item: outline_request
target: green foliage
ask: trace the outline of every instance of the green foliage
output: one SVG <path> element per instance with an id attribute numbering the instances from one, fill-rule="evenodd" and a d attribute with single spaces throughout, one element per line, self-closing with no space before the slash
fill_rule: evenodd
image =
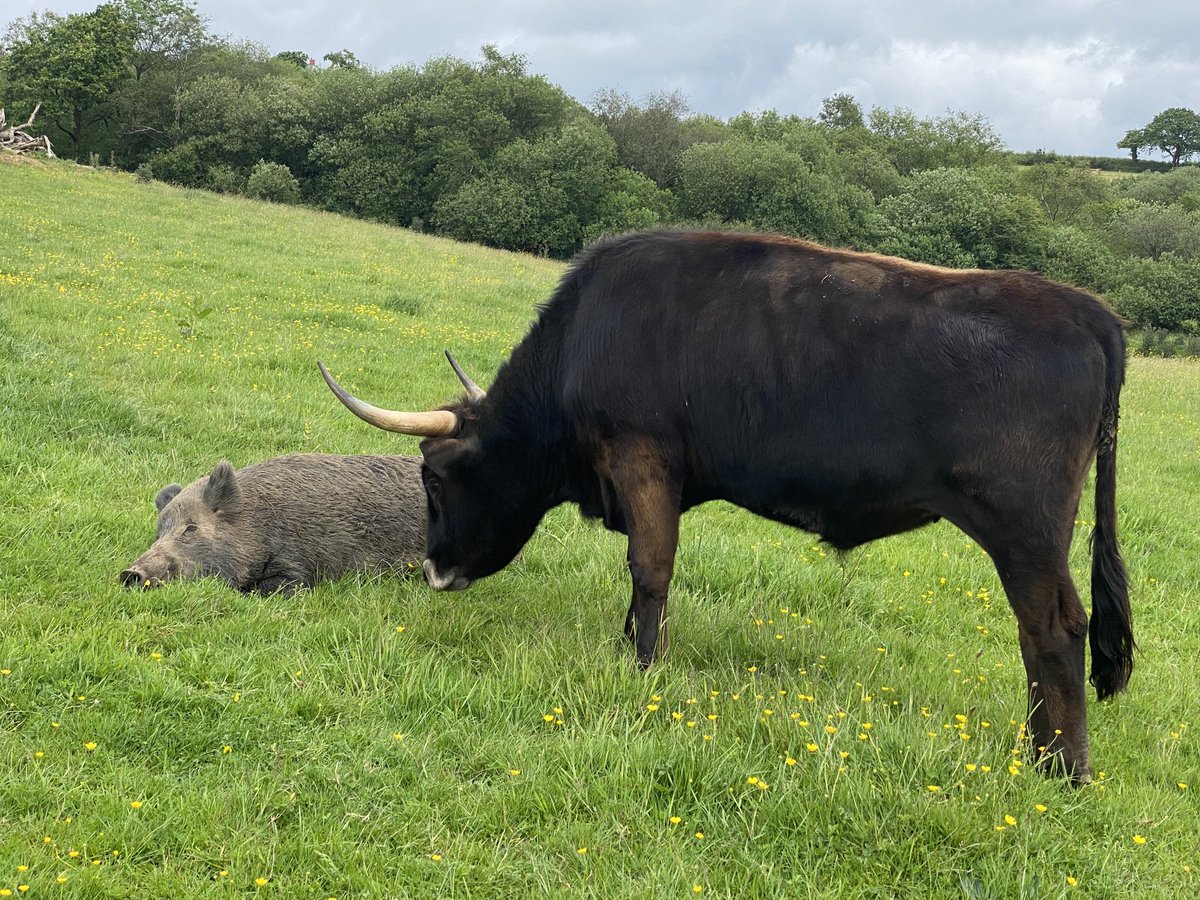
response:
<path id="1" fill-rule="evenodd" d="M 207 174 L 207 187 L 218 193 L 240 194 L 246 192 L 247 186 L 247 177 L 231 167 L 226 165 L 217 165 L 209 168 Z"/>
<path id="2" fill-rule="evenodd" d="M 1103 203 L 1111 199 L 1115 193 L 1108 182 L 1098 178 L 1082 167 L 1063 161 L 1052 161 L 1022 167 L 1019 172 L 1018 181 L 1021 192 L 1038 200 L 1049 222 L 1060 224 L 1076 222 L 1084 208 L 1090 204 Z"/>
<path id="3" fill-rule="evenodd" d="M 1126 200 L 1117 209 L 1110 220 L 1108 230 L 1109 241 L 1117 252 L 1137 257 L 1158 258 L 1165 253 L 1174 253 L 1183 258 L 1200 257 L 1200 214 L 1190 212 L 1177 205 L 1146 204 Z"/>
<path id="4" fill-rule="evenodd" d="M 212 165 L 205 159 L 212 154 L 205 152 L 206 147 L 213 147 L 217 140 L 197 138 L 189 140 L 167 150 L 157 153 L 151 157 L 149 164 L 159 180 L 186 187 L 200 188 L 207 185 L 207 174 Z"/>
<path id="5" fill-rule="evenodd" d="M 640 104 L 634 103 L 628 95 L 613 89 L 596 92 L 592 99 L 591 108 L 597 119 L 608 131 L 616 146 L 618 163 L 650 178 L 661 188 L 671 188 L 676 184 L 681 153 L 688 147 L 703 140 L 717 139 L 722 126 L 716 125 L 716 133 L 705 134 L 705 129 L 695 122 L 688 122 L 688 100 L 678 91 L 649 94 Z"/>
<path id="6" fill-rule="evenodd" d="M 362 64 L 351 50 L 347 49 L 328 53 L 323 56 L 323 60 L 329 63 L 331 68 L 349 69 L 362 68 Z"/>
<path id="7" fill-rule="evenodd" d="M 1047 227 L 1040 271 L 1050 278 L 1103 294 L 1116 284 L 1115 278 L 1120 265 L 1117 258 L 1103 238 L 1092 230 L 1071 225 Z"/>
<path id="8" fill-rule="evenodd" d="M 399 69 L 376 77 L 344 71 L 355 78 L 339 80 L 329 94 L 318 98 L 319 107 L 330 109 L 334 92 L 364 111 L 359 117 L 341 114 L 314 143 L 311 158 L 318 196 L 327 206 L 401 224 L 436 219 L 434 208 L 440 202 L 445 204 L 470 181 L 491 176 L 498 153 L 518 141 L 535 142 L 565 127 L 579 112 L 578 106 L 558 88 L 526 72 L 524 59 L 484 48 L 484 61 L 476 66 L 451 58 L 432 60 L 421 69 Z M 321 74 L 321 84 L 334 72 Z"/>
<path id="9" fill-rule="evenodd" d="M 1200 203 L 1200 167 L 1190 166 L 1182 166 L 1162 173 L 1148 173 L 1142 177 L 1119 180 L 1116 184 L 1117 190 L 1120 195 L 1142 203 L 1177 204 L 1193 211 Z"/>
<path id="10" fill-rule="evenodd" d="M 869 128 L 879 140 L 884 153 L 898 171 L 904 175 L 940 167 L 975 167 L 995 162 L 1003 149 L 1003 142 L 984 116 L 962 112 L 952 112 L 943 117 L 932 119 L 921 119 L 910 110 L 900 107 L 890 111 L 874 106 L 869 117 Z"/>
<path id="11" fill-rule="evenodd" d="M 749 223 L 757 227 L 811 238 L 831 244 L 853 244 L 872 203 L 868 192 L 814 170 L 801 154 L 776 141 L 739 137 L 720 142 L 693 145 L 681 155 L 677 210 L 683 219 Z"/>
<path id="12" fill-rule="evenodd" d="M 562 257 L 569 256 L 587 239 L 608 231 L 622 231 L 659 221 L 658 212 L 664 205 L 654 184 L 644 177 L 616 167 L 616 149 L 607 132 L 597 124 L 583 118 L 536 141 L 518 140 L 498 152 L 488 175 L 470 181 L 436 205 L 433 219 L 442 233 L 495 246 Z"/>
<path id="13" fill-rule="evenodd" d="M 309 63 L 310 56 L 306 52 L 292 50 L 294 51 L 284 51 L 276 54 L 275 58 L 289 63 L 302 71 L 307 70 Z"/>
<path id="14" fill-rule="evenodd" d="M 44 103 L 41 122 L 50 123 L 68 140 L 67 151 L 85 157 L 84 130 L 96 125 L 110 107 L 112 95 L 121 81 L 127 77 L 134 53 L 134 27 L 115 3 L 103 3 L 92 12 L 40 20 L 9 48 L 3 59 L 8 88 L 20 109 L 30 111 L 38 101 Z"/>
<path id="15" fill-rule="evenodd" d="M 117 4 L 131 28 L 134 54 L 131 62 L 137 81 L 152 72 L 177 66 L 212 40 L 207 31 L 207 19 L 197 12 L 195 3 L 188 0 L 118 0 Z"/>
<path id="16" fill-rule="evenodd" d="M 245 192 L 248 197 L 280 203 L 298 203 L 300 199 L 300 188 L 298 182 L 286 165 L 262 160 L 252 168 L 246 182 Z"/>
<path id="17" fill-rule="evenodd" d="M 860 105 L 850 93 L 836 93 L 822 100 L 818 120 L 821 124 L 833 129 L 840 130 L 863 128 L 865 124 L 862 109 Z"/>
<path id="18" fill-rule="evenodd" d="M 639 172 L 619 167 L 612 171 L 606 190 L 594 210 L 594 218 L 584 226 L 584 239 L 590 241 L 602 235 L 649 228 L 673 221 L 673 196 L 667 191 L 660 189 L 654 181 Z"/>
<path id="19" fill-rule="evenodd" d="M 1115 145 L 1119 148 L 1129 150 L 1132 161 L 1137 161 L 1139 157 L 1139 153 L 1148 146 L 1150 142 L 1144 129 L 1132 129 L 1127 131 L 1123 138 Z"/>
<path id="20" fill-rule="evenodd" d="M 1128 134 L 1125 141 L 1138 140 L 1148 149 L 1160 151 L 1169 158 L 1173 168 L 1200 152 L 1200 115 L 1187 108 L 1176 107 L 1165 110 L 1154 117 L 1147 126 L 1134 134 L 1132 140 Z"/>
<path id="21" fill-rule="evenodd" d="M 1193 327 L 1188 333 L 1154 328 L 1139 328 L 1132 331 L 1128 337 L 1129 352 L 1136 355 L 1169 358 L 1183 358 L 1200 359 L 1200 328 Z"/>
<path id="22" fill-rule="evenodd" d="M 537 212 L 528 193 L 522 186 L 503 176 L 495 175 L 470 181 L 454 194 L 440 201 L 436 210 L 442 232 L 462 240 L 509 249 L 530 251 L 549 250 L 537 244 L 533 226 Z"/>
<path id="23" fill-rule="evenodd" d="M 1200 261 L 1194 251 L 1188 258 L 1168 251 L 1155 258 L 1136 257 L 1125 261 L 1118 275 L 1118 283 L 1108 294 L 1119 312 L 1140 325 L 1161 329 L 1185 331 L 1194 334 L 1200 333 Z"/>
<path id="24" fill-rule="evenodd" d="M 910 178 L 901 193 L 884 199 L 879 205 L 873 222 L 874 244 L 881 252 L 935 264 L 959 268 L 1034 268 L 1039 261 L 1045 228 L 1045 219 L 1040 207 L 1030 199 L 1003 193 L 990 187 L 982 175 L 965 169 L 937 169 L 918 173 Z"/>

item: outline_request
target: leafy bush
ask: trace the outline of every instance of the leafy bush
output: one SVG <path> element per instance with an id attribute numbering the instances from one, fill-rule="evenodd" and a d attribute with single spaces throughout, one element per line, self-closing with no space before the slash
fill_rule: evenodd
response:
<path id="1" fill-rule="evenodd" d="M 1146 328 L 1134 330 L 1129 336 L 1128 343 L 1131 353 L 1144 356 L 1200 358 L 1200 333 L 1177 333 L 1162 329 Z"/>
<path id="2" fill-rule="evenodd" d="M 1155 259 L 1167 252 L 1185 258 L 1200 257 L 1200 215 L 1191 213 L 1179 206 L 1124 201 L 1114 214 L 1109 224 L 1110 241 L 1116 252 Z"/>
<path id="3" fill-rule="evenodd" d="M 293 204 L 300 201 L 299 183 L 286 165 L 261 160 L 251 171 L 246 183 L 245 193 L 249 197 L 273 202 Z"/>
<path id="4" fill-rule="evenodd" d="M 442 232 L 461 240 L 482 243 L 507 249 L 535 251 L 539 249 L 533 241 L 532 229 L 535 213 L 531 199 L 521 187 L 509 179 L 497 176 L 470 181 L 454 194 L 439 201 L 436 208 L 436 215 Z"/>
<path id="5" fill-rule="evenodd" d="M 1168 251 L 1156 259 L 1135 257 L 1125 261 L 1117 274 L 1118 284 L 1108 295 L 1120 313 L 1143 327 L 1182 331 L 1200 334 L 1200 260 L 1184 258 Z"/>
<path id="6" fill-rule="evenodd" d="M 585 228 L 585 240 L 592 240 L 602 235 L 648 228 L 670 221 L 672 194 L 658 188 L 655 182 L 646 176 L 627 168 L 617 168 L 614 173 L 609 190 L 598 205 L 595 217 Z"/>
<path id="7" fill-rule="evenodd" d="M 1004 179 L 986 174 L 986 170 L 934 169 L 912 175 L 901 193 L 881 201 L 872 222 L 873 243 L 878 252 L 950 267 L 1009 268 L 1041 268 L 1045 230 L 1045 216 L 1032 198 L 1009 195 L 997 187 Z"/>
<path id="8" fill-rule="evenodd" d="M 1100 293 L 1107 292 L 1115 283 L 1118 261 L 1106 244 L 1093 232 L 1074 226 L 1061 226 L 1047 229 L 1041 272 L 1050 278 Z"/>
<path id="9" fill-rule="evenodd" d="M 199 188 L 207 185 L 207 166 L 202 157 L 197 141 L 187 141 L 177 146 L 152 157 L 150 162 L 156 177 L 160 180 L 181 186 Z"/>
<path id="10" fill-rule="evenodd" d="M 697 143 L 681 154 L 677 210 L 684 219 L 751 223 L 754 227 L 800 236 L 835 245 L 853 244 L 860 238 L 873 201 L 869 190 L 817 171 L 800 154 L 779 143 L 738 137 L 718 143 Z"/>
<path id="11" fill-rule="evenodd" d="M 1164 173 L 1148 173 L 1136 178 L 1119 179 L 1116 186 L 1122 196 L 1144 203 L 1172 204 L 1179 203 L 1187 194 L 1200 195 L 1200 167 L 1190 166 L 1183 166 Z"/>
<path id="12" fill-rule="evenodd" d="M 219 165 L 208 168 L 208 187 L 215 192 L 222 193 L 238 194 L 245 192 L 247 181 L 246 176 L 238 172 L 228 165 Z"/>

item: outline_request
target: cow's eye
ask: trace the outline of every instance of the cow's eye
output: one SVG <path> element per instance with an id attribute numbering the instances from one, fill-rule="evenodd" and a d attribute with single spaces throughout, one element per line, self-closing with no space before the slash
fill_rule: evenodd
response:
<path id="1" fill-rule="evenodd" d="M 431 499 L 437 498 L 440 494 L 441 490 L 441 482 L 435 477 L 431 476 L 426 479 L 426 489 L 428 494 Z"/>
<path id="2" fill-rule="evenodd" d="M 197 525 L 193 523 L 189 523 L 184 529 L 183 533 L 186 535 L 195 533 L 198 529 Z"/>

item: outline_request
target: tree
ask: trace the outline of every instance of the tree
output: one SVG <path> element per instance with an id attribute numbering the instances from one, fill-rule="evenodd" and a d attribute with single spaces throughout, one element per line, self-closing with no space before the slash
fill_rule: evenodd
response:
<path id="1" fill-rule="evenodd" d="M 196 11 L 195 4 L 184 0 L 118 0 L 118 5 L 133 30 L 133 55 L 131 61 L 137 81 L 152 67 L 181 59 L 208 42 L 207 20 Z"/>
<path id="2" fill-rule="evenodd" d="M 1200 333 L 1200 260 L 1188 259 L 1168 251 L 1156 259 L 1137 257 L 1126 261 L 1118 275 L 1119 284 L 1108 293 L 1118 312 L 1142 326 Z"/>
<path id="3" fill-rule="evenodd" d="M 300 191 L 298 182 L 293 176 L 286 165 L 261 160 L 253 168 L 247 180 L 245 191 L 248 197 L 279 203 L 290 204 L 298 203 L 300 199 Z"/>
<path id="4" fill-rule="evenodd" d="M 329 63 L 331 68 L 346 68 L 353 69 L 362 68 L 362 64 L 353 52 L 347 49 L 328 53 L 323 56 L 323 60 Z"/>
<path id="5" fill-rule="evenodd" d="M 694 145 L 682 154 L 678 189 L 679 213 L 683 218 L 701 222 L 716 221 L 728 224 L 747 224 L 840 246 L 857 242 L 866 211 L 872 206 L 870 193 L 840 177 L 816 170 L 804 156 L 780 140 L 750 139 L 740 135 L 721 142 Z M 768 129 L 775 129 L 780 123 L 768 119 Z"/>
<path id="6" fill-rule="evenodd" d="M 616 145 L 619 164 L 648 176 L 661 188 L 672 187 L 677 179 L 680 154 L 699 138 L 698 132 L 686 126 L 689 111 L 687 98 L 679 91 L 653 93 L 646 96 L 640 104 L 634 103 L 627 94 L 607 88 L 592 95 L 591 110 L 608 131 Z"/>
<path id="7" fill-rule="evenodd" d="M 300 70 L 307 70 L 309 66 L 311 57 L 304 51 L 293 50 L 291 51 L 284 51 L 276 54 L 274 58 L 291 64 Z"/>
<path id="8" fill-rule="evenodd" d="M 837 93 L 823 99 L 818 117 L 818 121 L 827 127 L 838 130 L 844 130 L 864 127 L 864 119 L 861 107 L 852 95 L 847 93 Z"/>
<path id="9" fill-rule="evenodd" d="M 1146 147 L 1159 150 L 1170 158 L 1171 166 L 1176 167 L 1196 153 L 1200 153 L 1200 115 L 1189 109 L 1177 107 L 1165 110 L 1157 115 L 1140 133 Z"/>
<path id="10" fill-rule="evenodd" d="M 1090 203 L 1100 203 L 1111 198 L 1113 193 L 1107 181 L 1095 175 L 1086 169 L 1061 160 L 1056 160 L 1023 167 L 1019 170 L 1018 181 L 1021 190 L 1039 201 L 1050 222 L 1060 224 L 1074 222 L 1083 208 Z"/>
<path id="11" fill-rule="evenodd" d="M 120 83 L 129 77 L 134 53 L 134 27 L 116 3 L 104 3 L 90 13 L 76 14 L 61 18 L 48 16 L 33 23 L 11 47 L 4 60 L 9 90 L 30 108 L 39 101 L 44 103 L 43 116 L 68 137 L 76 154 L 82 154 L 85 129 L 112 118 L 113 108 L 112 98 Z"/>
<path id="12" fill-rule="evenodd" d="M 346 89 L 369 84 L 373 95 L 360 116 L 348 117 L 334 110 L 337 121 L 315 140 L 311 160 L 322 184 L 316 195 L 330 206 L 401 224 L 440 221 L 434 206 L 490 172 L 498 153 L 518 140 L 534 144 L 584 114 L 577 103 L 542 77 L 527 74 L 522 56 L 507 56 L 485 46 L 483 63 L 474 65 L 448 56 L 428 61 L 422 69 L 398 69 L 376 76 L 350 69 L 331 69 L 315 80 L 319 86 L 333 77 Z M 329 104 L 318 86 L 319 106 L 329 109 Z"/>
<path id="13" fill-rule="evenodd" d="M 1150 144 L 1143 129 L 1132 129 L 1127 131 L 1124 137 L 1115 145 L 1119 148 L 1129 150 L 1132 160 L 1136 162 L 1139 157 L 1139 152 Z"/>
<path id="14" fill-rule="evenodd" d="M 1164 172 L 1145 172 L 1134 178 L 1123 178 L 1116 181 L 1116 187 L 1121 196 L 1145 203 L 1178 204 L 1190 210 L 1196 209 L 1200 204 L 1200 166 L 1181 166 Z"/>
<path id="15" fill-rule="evenodd" d="M 576 251 L 585 239 L 607 230 L 624 230 L 653 218 L 656 189 L 646 178 L 616 167 L 616 150 L 610 135 L 595 121 L 582 117 L 535 141 L 517 140 L 497 153 L 486 176 L 470 180 L 452 194 L 444 196 L 435 207 L 435 225 L 445 234 L 502 247 L 565 257 Z"/>
<path id="16" fill-rule="evenodd" d="M 132 168 L 148 160 L 151 155 L 178 140 L 180 97 L 185 86 L 201 73 L 205 52 L 213 46 L 214 40 L 208 32 L 206 19 L 198 14 L 190 0 L 120 0 L 120 6 L 134 30 L 132 64 L 134 77 L 122 82 L 114 99 L 119 110 L 121 134 L 119 155 L 123 164 Z"/>
<path id="17" fill-rule="evenodd" d="M 870 113 L 870 128 L 880 141 L 886 155 L 900 173 L 907 175 L 918 171 L 940 167 L 976 167 L 992 161 L 1004 148 L 1003 142 L 984 116 L 958 112 L 948 112 L 946 116 L 935 119 L 921 119 L 911 110 L 900 107 L 890 111 L 875 106 Z"/>
<path id="18" fill-rule="evenodd" d="M 1184 259 L 1191 259 L 1200 256 L 1200 215 L 1189 212 L 1178 205 L 1147 204 L 1126 200 L 1112 217 L 1108 231 L 1110 243 L 1119 252 L 1135 256 L 1156 259 L 1167 253 L 1172 253 Z"/>
<path id="19" fill-rule="evenodd" d="M 886 254 L 956 268 L 1040 268 L 1045 232 L 1045 219 L 1038 205 L 1031 198 L 1014 196 L 1001 190 L 1003 178 L 981 170 L 943 168 L 920 172 L 910 178 L 903 192 L 881 201 L 875 216 L 875 249 Z"/>

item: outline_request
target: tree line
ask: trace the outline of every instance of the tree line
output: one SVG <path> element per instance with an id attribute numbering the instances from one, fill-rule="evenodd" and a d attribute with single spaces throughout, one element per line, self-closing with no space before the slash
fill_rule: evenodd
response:
<path id="1" fill-rule="evenodd" d="M 1200 168 L 1182 164 L 1200 149 L 1200 118 L 1186 110 L 1168 110 L 1118 143 L 1137 157 L 1154 148 L 1172 157 L 1160 172 L 1108 179 L 1088 170 L 1090 162 L 1043 153 L 1011 155 L 984 116 L 957 111 L 926 119 L 905 108 L 864 110 L 848 93 L 828 97 L 812 117 L 747 112 L 724 121 L 692 110 L 678 92 L 635 99 L 614 90 L 597 92 L 585 105 L 528 68 L 525 58 L 485 46 L 476 62 L 447 57 L 385 71 L 368 69 L 348 49 L 328 54 L 319 62 L 302 50 L 271 54 L 257 44 L 216 37 L 190 0 L 115 0 L 78 15 L 37 14 L 10 23 L 0 53 L 0 100 L 14 115 L 43 103 L 38 123 L 62 156 L 109 164 L 176 184 L 307 205 L 505 248 L 565 258 L 599 234 L 667 224 L 764 229 L 951 267 L 1026 268 L 1102 293 L 1139 326 L 1200 333 Z"/>

